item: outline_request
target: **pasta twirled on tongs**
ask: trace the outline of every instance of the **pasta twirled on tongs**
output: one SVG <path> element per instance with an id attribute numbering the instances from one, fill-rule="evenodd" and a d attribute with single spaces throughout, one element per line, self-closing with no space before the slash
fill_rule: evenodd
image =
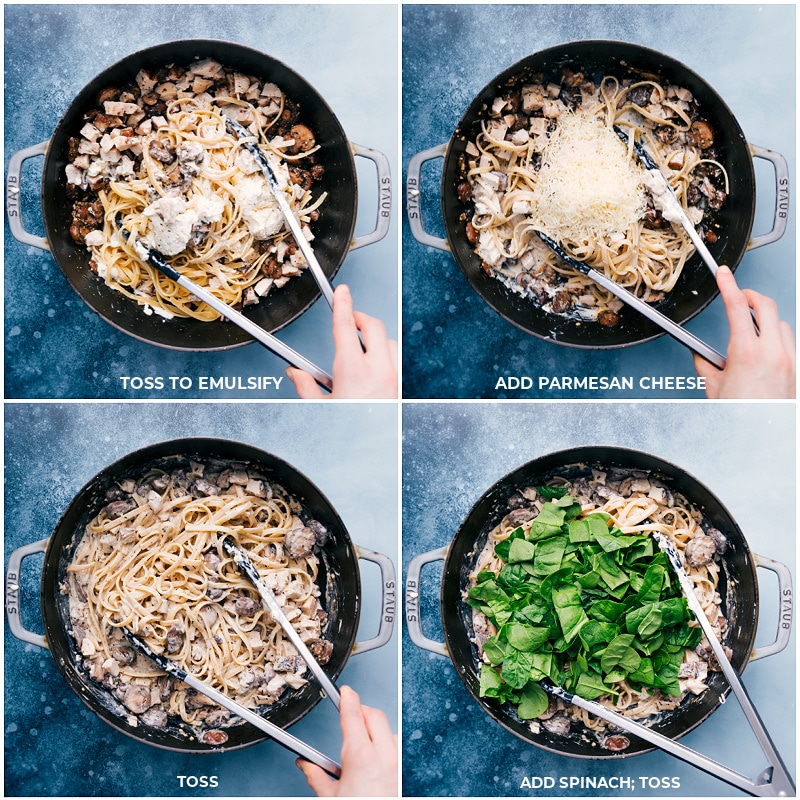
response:
<path id="1" fill-rule="evenodd" d="M 725 203 L 729 189 L 727 175 L 719 162 L 714 130 L 689 90 L 647 75 L 605 76 L 597 82 L 583 72 L 565 67 L 557 80 L 549 81 L 541 74 L 507 82 L 481 116 L 481 128 L 461 157 L 457 194 L 466 207 L 466 236 L 487 273 L 549 312 L 612 327 L 618 324 L 622 302 L 561 262 L 537 236 L 540 231 L 561 245 L 571 256 L 600 271 L 647 302 L 657 303 L 673 290 L 694 247 L 679 225 L 666 221 L 645 188 L 644 171 L 633 152 L 633 141 L 641 142 L 656 161 L 701 237 L 709 243 L 717 240 L 715 213 Z M 630 135 L 627 149 L 614 132 L 615 125 Z"/>
<path id="2" fill-rule="evenodd" d="M 320 599 L 318 550 L 327 540 L 328 532 L 320 521 L 308 519 L 299 503 L 279 486 L 248 466 L 196 462 L 167 471 L 156 469 L 135 480 L 127 479 L 109 493 L 105 507 L 88 524 L 68 567 L 64 591 L 69 594 L 70 624 L 78 658 L 91 678 L 108 688 L 136 721 L 163 729 L 170 721 L 187 726 L 203 742 L 216 745 L 228 740 L 224 728 L 237 720 L 225 710 L 166 675 L 134 651 L 122 632 L 126 628 L 144 640 L 150 649 L 175 661 L 185 670 L 249 708 L 271 706 L 307 682 L 307 666 L 259 599 L 257 592 L 222 547 L 221 540 L 228 535 L 245 550 L 299 634 L 320 663 L 329 661 L 334 645 L 324 637 L 328 620 Z"/>
<path id="3" fill-rule="evenodd" d="M 317 157 L 319 146 L 311 129 L 300 121 L 300 109 L 276 85 L 232 70 L 208 58 L 183 67 L 171 66 L 156 72 L 141 70 L 130 85 L 102 90 L 79 135 L 70 139 L 66 190 L 73 203 L 72 238 L 90 251 L 89 267 L 109 285 L 138 303 L 148 315 L 190 317 L 204 321 L 219 319 L 219 314 L 136 255 L 136 240 L 166 257 L 172 267 L 235 308 L 256 303 L 308 267 L 290 233 L 259 165 L 237 138 L 226 130 L 226 116 L 243 125 L 269 160 L 280 187 L 309 241 L 325 194 L 311 192 L 325 172 Z M 119 222 L 128 237 L 116 230 Z"/>
<path id="4" fill-rule="evenodd" d="M 628 738 L 609 731 L 607 723 L 576 707 L 549 697 L 539 685 L 541 679 L 648 724 L 661 712 L 678 706 L 686 697 L 706 692 L 708 672 L 719 669 L 699 626 L 694 619 L 664 553 L 654 545 L 652 533 L 662 534 L 679 549 L 701 605 L 721 642 L 729 627 L 720 607 L 718 555 L 728 547 L 723 533 L 705 523 L 700 513 L 651 474 L 593 469 L 586 477 L 570 481 L 558 477 L 543 486 L 522 487 L 509 501 L 509 512 L 491 532 L 472 572 L 466 600 L 472 607 L 474 639 L 480 659 L 480 696 L 511 703 L 522 720 L 530 720 L 532 730 L 567 736 L 574 730 L 589 731 L 606 750 L 620 751 L 630 746 Z"/>

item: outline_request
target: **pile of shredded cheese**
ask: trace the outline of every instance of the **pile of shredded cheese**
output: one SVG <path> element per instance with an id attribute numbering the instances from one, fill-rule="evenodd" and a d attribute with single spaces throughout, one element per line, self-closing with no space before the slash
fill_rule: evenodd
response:
<path id="1" fill-rule="evenodd" d="M 646 196 L 641 167 L 629 156 L 625 146 L 611 128 L 595 115 L 562 113 L 558 119 L 558 124 L 542 154 L 542 162 L 533 191 L 531 220 L 536 228 L 557 241 L 578 243 L 596 241 L 613 233 L 626 231 L 640 219 L 646 208 Z"/>

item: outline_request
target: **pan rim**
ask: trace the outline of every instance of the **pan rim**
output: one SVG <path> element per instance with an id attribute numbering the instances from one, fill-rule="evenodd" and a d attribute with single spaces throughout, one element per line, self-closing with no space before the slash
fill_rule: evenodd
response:
<path id="1" fill-rule="evenodd" d="M 55 525 L 45 548 L 40 585 L 40 608 L 47 646 L 62 677 L 73 692 L 93 714 L 117 731 L 139 742 L 171 752 L 207 754 L 234 751 L 270 740 L 267 734 L 250 726 L 242 727 L 252 731 L 251 738 L 233 744 L 214 747 L 202 744 L 197 740 L 173 736 L 176 746 L 163 741 L 153 741 L 148 735 L 149 727 L 129 725 L 126 718 L 105 707 L 92 694 L 93 689 L 83 671 L 74 662 L 67 623 L 59 613 L 57 600 L 52 597 L 59 592 L 58 577 L 65 553 L 75 546 L 82 533 L 66 522 L 76 510 L 86 512 L 93 494 L 104 479 L 146 469 L 147 465 L 173 457 L 215 459 L 235 461 L 250 460 L 266 468 L 269 464 L 278 469 L 284 469 L 296 480 L 318 495 L 319 501 L 335 522 L 345 556 L 335 565 L 347 567 L 345 560 L 351 561 L 352 569 L 348 578 L 353 584 L 346 589 L 352 592 L 352 617 L 338 647 L 340 655 L 335 668 L 328 673 L 333 681 L 339 676 L 347 664 L 357 636 L 363 595 L 356 546 L 338 512 L 318 486 L 301 471 L 281 457 L 248 442 L 212 436 L 190 436 L 158 441 L 133 450 L 121 456 L 100 470 L 75 493 Z M 312 711 L 324 697 L 319 692 L 317 697 L 289 698 L 286 707 L 291 707 L 293 700 L 299 699 L 306 707 L 292 712 L 290 721 L 279 723 L 284 729 L 288 729 Z M 281 477 L 273 476 L 273 480 L 283 485 Z M 233 452 L 223 454 L 226 447 L 239 451 Z M 254 456 L 266 457 L 266 461 L 259 462 Z M 339 621 L 346 618 L 339 609 Z M 243 459 L 242 449 L 250 454 Z"/>
<path id="2" fill-rule="evenodd" d="M 530 62 L 558 64 L 592 58 L 591 48 L 618 48 L 632 51 L 635 55 L 622 55 L 613 64 L 620 65 L 633 58 L 651 59 L 661 70 L 680 71 L 702 88 L 713 100 L 715 114 L 724 114 L 735 135 L 724 144 L 743 163 L 736 165 L 746 170 L 739 175 L 747 190 L 740 201 L 746 208 L 737 210 L 737 220 L 746 220 L 740 231 L 732 231 L 730 248 L 736 251 L 734 259 L 725 259 L 734 273 L 746 254 L 756 214 L 756 179 L 752 153 L 740 124 L 724 99 L 702 75 L 667 53 L 630 41 L 605 38 L 568 40 L 531 53 L 500 71 L 476 93 L 459 120 L 445 147 L 440 193 L 440 208 L 449 250 L 473 291 L 496 313 L 516 328 L 541 340 L 578 350 L 617 350 L 657 340 L 667 334 L 653 323 L 631 314 L 633 328 L 618 340 L 606 342 L 575 340 L 577 324 L 539 310 L 529 298 L 518 296 L 500 282 L 485 275 L 471 247 L 467 248 L 458 221 L 453 218 L 455 186 L 449 179 L 456 173 L 455 164 L 467 141 L 464 131 L 476 119 L 481 105 L 489 94 L 494 93 L 499 85 L 531 68 Z M 705 297 L 687 314 L 676 314 L 662 308 L 674 321 L 683 326 L 702 312 L 719 294 L 712 276 L 703 274 L 705 267 L 696 251 L 684 267 L 682 277 L 691 271 L 702 277 Z M 520 318 L 527 309 L 524 303 L 529 303 L 533 314 Z M 632 63 L 633 68 L 646 68 L 646 64 Z"/>
<path id="3" fill-rule="evenodd" d="M 472 505 L 458 527 L 449 545 L 442 572 L 440 591 L 440 620 L 447 650 L 454 668 L 469 694 L 477 704 L 495 723 L 527 744 L 566 758 L 608 761 L 634 757 L 659 749 L 649 744 L 633 752 L 618 752 L 604 751 L 588 753 L 567 752 L 539 741 L 512 726 L 513 716 L 505 710 L 505 706 L 478 696 L 468 677 L 470 670 L 474 671 L 474 663 L 464 664 L 453 655 L 461 648 L 462 633 L 469 637 L 469 630 L 462 630 L 460 624 L 449 620 L 446 611 L 446 594 L 452 597 L 454 588 L 461 593 L 460 567 L 454 567 L 455 543 L 464 538 L 463 546 L 474 549 L 488 532 L 488 522 L 479 527 L 477 535 L 472 530 L 467 537 L 464 533 L 478 507 L 526 473 L 532 477 L 577 465 L 590 465 L 605 466 L 604 459 L 609 462 L 609 454 L 619 454 L 621 459 L 644 459 L 654 462 L 654 467 L 642 466 L 637 469 L 669 476 L 667 470 L 671 470 L 699 491 L 704 492 L 714 501 L 740 537 L 743 547 L 742 554 L 751 579 L 753 596 L 753 623 L 746 644 L 740 643 L 741 663 L 737 670 L 739 674 L 743 673 L 748 663 L 757 632 L 759 609 L 759 593 L 755 558 L 740 527 L 725 505 L 707 485 L 683 468 L 662 457 L 642 450 L 610 444 L 594 444 L 569 447 L 545 453 L 518 466 L 497 479 Z M 672 738 L 678 740 L 706 721 L 719 707 L 732 689 L 726 680 L 717 693 L 722 700 Z M 622 469 L 634 470 L 638 468 L 627 463 Z M 697 505 L 697 500 L 687 497 L 690 505 Z M 548 468 L 539 467 L 544 462 L 549 464 Z M 459 583 L 457 587 L 450 586 L 454 582 Z M 610 463 L 608 467 L 621 465 Z"/>
<path id="4" fill-rule="evenodd" d="M 78 129 L 72 123 L 90 97 L 89 89 L 108 80 L 107 76 L 121 70 L 133 73 L 132 66 L 144 59 L 166 59 L 165 63 L 180 63 L 186 60 L 182 55 L 169 59 L 169 51 L 182 48 L 226 49 L 235 51 L 233 58 L 244 57 L 264 62 L 263 73 L 268 76 L 270 70 L 281 70 L 303 85 L 313 97 L 314 104 L 336 131 L 336 147 L 341 160 L 338 166 L 347 173 L 352 202 L 345 205 L 347 226 L 338 228 L 339 248 L 324 269 L 330 280 L 335 277 L 349 254 L 357 222 L 358 206 L 358 179 L 353 148 L 340 121 L 326 100 L 304 76 L 283 61 L 257 48 L 232 40 L 209 38 L 181 38 L 165 40 L 136 50 L 113 61 L 98 72 L 72 97 L 50 136 L 42 170 L 40 200 L 45 236 L 53 259 L 72 290 L 90 310 L 115 329 L 138 341 L 164 349 L 180 352 L 215 352 L 236 349 L 256 342 L 249 334 L 225 320 L 202 322 L 189 318 L 165 319 L 156 314 L 146 315 L 138 304 L 107 286 L 99 279 L 84 287 L 76 270 L 66 263 L 64 253 L 57 254 L 62 246 L 79 248 L 59 223 L 58 212 L 53 206 L 53 196 L 63 189 L 63 176 L 57 168 L 62 148 L 53 145 L 65 144 L 68 137 Z M 273 334 L 294 323 L 323 297 L 309 271 L 295 279 L 304 282 L 308 298 L 277 324 L 266 323 L 261 326 Z M 258 324 L 265 307 L 260 304 L 242 310 Z M 188 326 L 181 339 L 200 339 L 200 342 L 175 341 L 174 326 Z M 209 335 L 225 341 L 209 344 L 202 343 Z M 131 324 L 125 320 L 129 317 L 135 321 Z M 203 52 L 194 52 L 200 58 Z"/>

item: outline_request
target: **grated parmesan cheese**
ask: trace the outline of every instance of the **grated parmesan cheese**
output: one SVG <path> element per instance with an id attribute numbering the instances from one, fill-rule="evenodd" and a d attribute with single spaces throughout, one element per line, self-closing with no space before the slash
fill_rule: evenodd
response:
<path id="1" fill-rule="evenodd" d="M 627 149 L 610 127 L 600 122 L 597 117 L 585 114 L 560 114 L 558 124 L 542 154 L 542 162 L 533 191 L 531 219 L 535 227 L 557 241 L 592 242 L 616 232 L 627 230 L 640 219 L 646 208 L 646 194 L 643 182 L 643 170 L 628 156 Z"/>

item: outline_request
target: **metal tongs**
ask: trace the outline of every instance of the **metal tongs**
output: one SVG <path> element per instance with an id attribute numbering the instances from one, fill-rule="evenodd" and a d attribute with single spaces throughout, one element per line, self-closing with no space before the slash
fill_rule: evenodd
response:
<path id="1" fill-rule="evenodd" d="M 540 231 L 536 231 L 544 243 L 569 266 L 580 272 L 655 323 L 675 339 L 719 369 L 725 369 L 726 358 L 715 349 L 627 289 L 621 286 L 601 272 L 572 257 L 555 241 Z"/>
<path id="2" fill-rule="evenodd" d="M 270 164 L 262 151 L 253 139 L 252 135 L 239 123 L 226 116 L 226 125 L 233 134 L 240 140 L 242 145 L 251 153 L 259 166 L 282 213 L 291 233 L 309 266 L 311 272 L 329 306 L 333 309 L 333 288 L 330 281 L 322 269 L 308 241 L 303 233 L 300 223 L 289 205 Z"/>
<path id="3" fill-rule="evenodd" d="M 629 718 L 610 710 L 599 703 L 581 698 L 545 681 L 539 683 L 545 691 L 655 745 L 666 752 L 754 796 L 765 797 L 795 797 L 795 785 L 781 757 L 771 739 L 739 676 L 732 666 L 696 596 L 691 581 L 686 573 L 680 556 L 670 541 L 659 533 L 653 533 L 653 538 L 666 554 L 678 578 L 681 589 L 705 636 L 770 765 L 753 780 L 702 754 Z"/>
<path id="4" fill-rule="evenodd" d="M 221 542 L 223 548 L 233 559 L 239 569 L 251 582 L 255 587 L 270 613 L 275 620 L 282 628 L 307 665 L 337 709 L 340 705 L 340 696 L 338 690 L 301 638 L 284 613 L 277 601 L 273 592 L 262 579 L 254 565 L 243 548 L 239 547 L 230 536 L 226 536 Z"/>
<path id="5" fill-rule="evenodd" d="M 148 247 L 138 238 L 134 243 L 134 248 L 139 258 L 153 266 L 166 276 L 186 289 L 198 299 L 204 302 L 233 323 L 245 331 L 268 349 L 291 365 L 309 373 L 320 386 L 328 391 L 332 391 L 332 377 L 319 367 L 276 337 L 190 279 L 173 268 L 160 253 Z M 116 223 L 124 238 L 129 240 L 130 232 L 123 227 L 118 217 Z"/>
<path id="6" fill-rule="evenodd" d="M 160 669 L 186 684 L 266 733 L 277 742 L 311 762 L 317 764 L 334 777 L 341 777 L 341 766 L 337 763 L 301 740 L 200 680 L 177 665 L 171 660 L 152 651 L 147 644 L 127 629 L 122 629 L 126 636 L 137 651 L 155 663 Z"/>
<path id="7" fill-rule="evenodd" d="M 679 224 L 687 235 L 712 275 L 716 276 L 718 269 L 718 264 L 689 218 L 681 203 L 677 198 L 667 178 L 642 143 L 634 138 L 632 144 L 633 150 L 641 163 L 650 175 L 650 182 L 647 186 L 656 205 L 661 210 L 663 218 L 669 222 L 675 222 Z M 629 144 L 629 136 L 620 126 L 614 126 L 614 130 L 617 135 L 625 144 Z M 749 309 L 756 333 L 759 333 L 759 328 L 752 309 Z"/>
<path id="8" fill-rule="evenodd" d="M 306 261 L 313 277 L 331 309 L 333 309 L 333 286 L 318 261 L 313 249 L 304 234 L 299 221 L 289 204 L 277 180 L 275 173 L 266 156 L 252 136 L 241 124 L 227 116 L 225 116 L 226 125 L 232 134 L 240 140 L 241 145 L 250 152 L 261 169 L 280 210 L 295 241 Z M 358 335 L 363 350 L 365 350 L 360 331 Z"/>

